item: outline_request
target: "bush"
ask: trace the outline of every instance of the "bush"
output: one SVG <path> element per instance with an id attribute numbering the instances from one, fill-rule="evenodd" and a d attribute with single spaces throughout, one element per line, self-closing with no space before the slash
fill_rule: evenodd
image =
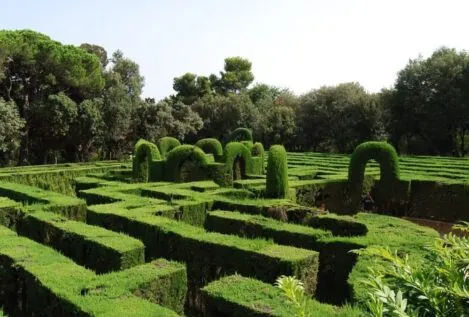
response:
<path id="1" fill-rule="evenodd" d="M 191 145 L 180 145 L 169 152 L 166 162 L 165 170 L 166 180 L 168 181 L 179 182 L 181 179 L 181 169 L 184 163 L 188 161 L 194 163 L 194 167 L 193 173 L 197 173 L 196 168 L 203 169 L 208 163 L 207 157 L 205 153 L 199 148 L 195 146 Z"/>
<path id="2" fill-rule="evenodd" d="M 285 198 L 288 193 L 288 174 L 287 155 L 284 147 L 280 145 L 273 145 L 269 151 L 268 163 L 267 168 L 266 191 L 266 196 L 273 198 Z"/>
<path id="3" fill-rule="evenodd" d="M 251 154 L 248 148 L 243 144 L 239 142 L 230 142 L 225 146 L 224 153 L 224 159 L 226 169 L 233 171 L 233 180 L 241 178 L 247 173 L 251 171 L 252 159 Z"/>
<path id="4" fill-rule="evenodd" d="M 156 145 L 146 140 L 140 139 L 136 144 L 134 148 L 133 169 L 134 178 L 141 179 L 144 181 L 148 181 L 150 172 L 150 168 L 153 160 L 157 160 L 161 159 L 160 153 Z"/>
<path id="5" fill-rule="evenodd" d="M 372 316 L 431 316 L 440 317 L 465 316 L 469 310 L 469 291 L 468 287 L 469 275 L 469 237 L 458 237 L 451 233 L 441 238 L 437 238 L 434 244 L 429 247 L 431 254 L 427 262 L 422 265 L 411 265 L 407 254 L 401 256 L 397 251 L 393 252 L 389 248 L 377 247 L 371 247 L 353 252 L 363 254 L 383 260 L 383 265 L 370 269 L 371 273 L 362 283 L 369 289 L 367 307 Z M 469 224 L 467 223 L 463 226 L 456 226 L 460 230 L 469 232 Z"/>
<path id="6" fill-rule="evenodd" d="M 158 140 L 158 147 L 162 156 L 167 158 L 168 153 L 173 149 L 176 147 L 181 145 L 180 141 L 173 137 L 165 136 L 167 137 L 163 137 Z"/>
<path id="7" fill-rule="evenodd" d="M 252 133 L 250 129 L 244 128 L 236 128 L 231 134 L 229 138 L 230 141 L 253 141 Z"/>
<path id="8" fill-rule="evenodd" d="M 363 183 L 365 170 L 367 162 L 371 159 L 375 160 L 379 163 L 381 175 L 380 178 L 380 182 L 385 183 L 391 182 L 399 179 L 399 165 L 397 152 L 391 144 L 384 142 L 371 141 L 360 144 L 354 151 L 351 157 L 349 168 L 348 177 L 349 181 L 354 188 L 361 188 Z"/>
<path id="9" fill-rule="evenodd" d="M 206 139 L 201 139 L 196 142 L 195 146 L 196 146 L 202 149 L 205 153 L 209 154 L 213 154 L 216 160 L 221 157 L 223 156 L 223 148 L 221 142 L 214 138 L 204 138 Z"/>
<path id="10" fill-rule="evenodd" d="M 253 156 L 259 156 L 263 157 L 264 155 L 264 148 L 262 143 L 258 142 L 255 142 L 251 150 L 252 157 Z"/>

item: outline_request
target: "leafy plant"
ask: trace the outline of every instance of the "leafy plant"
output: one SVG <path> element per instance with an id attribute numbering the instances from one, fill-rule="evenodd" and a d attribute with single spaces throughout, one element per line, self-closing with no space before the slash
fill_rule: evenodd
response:
<path id="1" fill-rule="evenodd" d="M 397 251 L 392 252 L 389 248 L 371 247 L 361 250 L 354 250 L 353 252 L 367 255 L 383 260 L 382 264 L 370 269 L 370 273 L 367 279 L 362 281 L 369 290 L 366 305 L 370 316 L 382 317 L 393 316 L 433 316 L 438 317 L 469 316 L 469 237 L 457 237 L 452 232 L 440 238 L 436 239 L 433 245 L 428 247 L 431 253 L 431 258 L 425 263 L 418 265 L 411 263 L 407 254 L 401 256 Z M 469 232 L 469 222 L 454 226 L 454 228 L 464 232 Z"/>
<path id="2" fill-rule="evenodd" d="M 311 315 L 307 311 L 307 307 L 308 297 L 305 293 L 304 287 L 302 282 L 294 277 L 290 276 L 283 276 L 283 275 L 276 280 L 276 286 L 283 290 L 285 296 L 296 306 L 297 310 L 296 317 L 307 317 Z"/>

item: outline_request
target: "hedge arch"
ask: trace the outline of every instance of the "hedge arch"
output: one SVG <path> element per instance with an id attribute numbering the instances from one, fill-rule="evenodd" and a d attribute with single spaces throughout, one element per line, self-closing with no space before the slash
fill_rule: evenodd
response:
<path id="1" fill-rule="evenodd" d="M 165 173 L 165 179 L 168 181 L 177 182 L 181 182 L 181 169 L 184 163 L 188 161 L 193 162 L 199 169 L 204 169 L 208 163 L 207 157 L 205 153 L 199 148 L 193 145 L 180 145 L 169 152 L 166 160 Z"/>
<path id="2" fill-rule="evenodd" d="M 196 146 L 203 150 L 205 153 L 214 155 L 215 159 L 220 158 L 223 156 L 223 147 L 221 143 L 217 139 L 213 138 L 207 138 L 199 140 L 198 140 L 195 145 Z"/>
<path id="3" fill-rule="evenodd" d="M 158 148 L 155 144 L 150 142 L 143 139 L 140 139 L 134 146 L 133 168 L 133 174 L 135 178 L 141 179 L 145 182 L 149 180 L 150 176 L 150 169 L 152 165 L 152 160 L 161 160 L 161 155 Z"/>
<path id="4" fill-rule="evenodd" d="M 264 157 L 264 155 L 265 151 L 262 143 L 258 142 L 255 142 L 251 150 L 252 157 L 253 156 L 259 156 Z"/>
<path id="5" fill-rule="evenodd" d="M 238 179 L 233 172 L 235 169 L 237 164 L 239 163 L 241 168 L 241 179 L 247 173 L 251 170 L 251 166 L 252 162 L 251 161 L 252 157 L 250 152 L 248 148 L 243 144 L 239 142 L 230 142 L 225 146 L 224 153 L 224 160 L 226 169 L 232 173 L 233 173 L 233 180 Z"/>
<path id="6" fill-rule="evenodd" d="M 399 180 L 400 175 L 399 172 L 399 166 L 398 155 L 395 149 L 391 144 L 384 142 L 370 141 L 358 145 L 351 156 L 348 173 L 348 179 L 353 188 L 358 190 L 362 188 L 363 184 L 366 165 L 369 160 L 372 159 L 376 160 L 379 164 L 380 168 L 380 180 L 383 184 L 390 183 L 396 180 Z"/>
<path id="7" fill-rule="evenodd" d="M 180 141 L 177 139 L 173 137 L 165 136 L 167 137 L 163 137 L 158 140 L 158 147 L 162 156 L 167 157 L 169 152 L 176 147 L 181 145 Z"/>
<path id="8" fill-rule="evenodd" d="M 288 182 L 288 173 L 287 154 L 285 148 L 281 145 L 274 145 L 270 147 L 269 152 L 267 168 L 266 189 L 266 196 L 270 198 L 284 198 L 287 196 L 289 187 Z"/>
<path id="9" fill-rule="evenodd" d="M 237 128 L 231 133 L 229 138 L 230 142 L 247 141 L 253 141 L 253 138 L 251 130 L 246 128 Z"/>

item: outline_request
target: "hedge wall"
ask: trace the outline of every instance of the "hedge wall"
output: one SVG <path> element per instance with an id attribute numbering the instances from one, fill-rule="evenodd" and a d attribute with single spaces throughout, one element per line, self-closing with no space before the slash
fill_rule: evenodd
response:
<path id="1" fill-rule="evenodd" d="M 232 141 L 253 141 L 252 131 L 250 129 L 244 128 L 236 128 L 230 135 L 229 140 Z"/>
<path id="2" fill-rule="evenodd" d="M 142 139 L 140 139 L 136 144 L 134 149 L 133 168 L 133 173 L 135 178 L 140 179 L 146 182 L 150 179 L 150 169 L 152 165 L 152 160 L 160 160 L 161 156 L 160 152 L 155 144 Z"/>
<path id="3" fill-rule="evenodd" d="M 173 182 L 177 182 L 181 181 L 181 167 L 184 162 L 190 162 L 194 164 L 193 170 L 191 171 L 193 179 L 191 180 L 204 179 L 204 171 L 208 163 L 207 157 L 205 153 L 199 148 L 195 146 L 191 145 L 180 145 L 172 150 L 168 155 L 166 160 L 165 171 L 165 180 Z"/>

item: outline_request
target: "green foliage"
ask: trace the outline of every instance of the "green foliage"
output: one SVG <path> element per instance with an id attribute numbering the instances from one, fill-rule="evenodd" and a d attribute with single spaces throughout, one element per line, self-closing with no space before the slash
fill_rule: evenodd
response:
<path id="1" fill-rule="evenodd" d="M 109 62 L 107 52 L 104 48 L 98 45 L 84 43 L 79 46 L 79 47 L 83 49 L 89 53 L 96 55 L 99 59 L 103 68 L 105 68 Z"/>
<path id="2" fill-rule="evenodd" d="M 288 193 L 288 169 L 286 152 L 284 147 L 280 145 L 273 145 L 269 150 L 269 154 L 267 167 L 266 190 L 266 196 L 273 198 L 285 198 Z"/>
<path id="3" fill-rule="evenodd" d="M 198 76 L 191 73 L 187 73 L 179 77 L 173 78 L 173 88 L 177 93 L 176 97 L 181 99 L 184 104 L 189 105 L 193 104 L 197 99 L 202 97 L 211 93 L 212 88 L 211 85 L 212 85 L 208 77 L 202 76 Z"/>
<path id="4" fill-rule="evenodd" d="M 221 142 L 214 138 L 204 138 L 206 139 L 201 139 L 196 142 L 195 146 L 196 146 L 202 149 L 205 153 L 209 154 L 213 154 L 216 160 L 224 155 L 223 154 L 223 148 Z"/>
<path id="5" fill-rule="evenodd" d="M 161 155 L 156 145 L 152 143 L 142 139 L 140 139 L 135 145 L 134 149 L 133 166 L 133 173 L 135 178 L 141 179 L 145 182 L 150 180 L 150 178 L 152 163 L 155 160 L 161 160 Z"/>
<path id="6" fill-rule="evenodd" d="M 180 141 L 177 139 L 173 137 L 166 136 L 159 139 L 157 144 L 161 155 L 163 157 L 167 157 L 169 152 L 176 147 L 181 145 Z"/>
<path id="7" fill-rule="evenodd" d="M 307 309 L 308 297 L 305 293 L 304 287 L 302 282 L 294 277 L 282 276 L 277 279 L 276 284 L 284 293 L 284 294 L 295 306 L 297 310 L 296 317 L 308 317 L 311 315 L 306 311 Z"/>
<path id="8" fill-rule="evenodd" d="M 398 180 L 400 176 L 399 171 L 399 165 L 398 156 L 393 146 L 385 142 L 375 142 L 371 141 L 360 144 L 353 153 L 350 160 L 348 176 L 349 181 L 352 185 L 352 186 L 361 188 L 363 182 L 366 165 L 371 158 L 379 162 L 381 175 L 380 180 L 383 183 L 389 183 Z"/>
<path id="9" fill-rule="evenodd" d="M 250 129 L 244 128 L 236 128 L 230 135 L 229 140 L 233 142 L 244 141 L 253 141 L 252 131 Z"/>
<path id="10" fill-rule="evenodd" d="M 262 143 L 258 142 L 255 142 L 251 151 L 251 154 L 254 156 L 261 156 L 263 159 L 264 155 L 264 147 Z"/>
<path id="11" fill-rule="evenodd" d="M 469 77 L 469 52 L 443 47 L 434 51 L 430 57 L 426 58 L 420 57 L 410 60 L 404 69 L 399 71 L 396 83 L 392 89 L 383 91 L 383 106 L 388 117 L 388 129 L 392 141 L 402 151 L 415 154 L 450 155 L 464 156 L 467 152 L 468 118 L 468 101 L 469 91 L 465 88 Z"/>
<path id="12" fill-rule="evenodd" d="M 297 126 L 300 132 L 297 144 L 304 146 L 304 150 L 323 151 L 332 151 L 342 153 L 350 153 L 357 145 L 366 140 L 378 140 L 383 138 L 382 120 L 377 96 L 368 94 L 364 88 L 357 83 L 345 83 L 335 86 L 325 86 L 310 92 L 300 97 L 298 108 L 296 112 Z"/>
<path id="13" fill-rule="evenodd" d="M 389 248 L 379 247 L 371 247 L 355 252 L 359 254 L 379 258 L 385 261 L 383 266 L 372 268 L 369 277 L 362 282 L 368 287 L 368 296 L 367 307 L 372 316 L 434 316 L 438 317 L 463 316 L 469 309 L 469 291 L 468 287 L 469 275 L 469 237 L 458 237 L 450 233 L 441 238 L 437 238 L 429 248 L 431 255 L 428 262 L 421 265 L 413 265 L 409 261 L 409 254 L 403 256 L 396 251 L 392 252 Z M 467 225 L 462 226 L 465 230 L 469 230 Z"/>
<path id="14" fill-rule="evenodd" d="M 225 164 L 225 167 L 232 176 L 233 181 L 234 180 L 243 178 L 246 174 L 252 170 L 252 157 L 250 152 L 248 148 L 243 144 L 239 142 L 229 142 L 225 147 L 224 152 L 224 156 L 223 160 Z"/>
<path id="15" fill-rule="evenodd" d="M 247 89 L 254 79 L 254 76 L 251 70 L 253 64 L 248 60 L 241 57 L 229 57 L 225 59 L 224 71 L 220 72 L 220 78 L 213 74 L 209 77 L 212 85 L 216 92 L 222 94 L 234 93 L 238 93 Z"/>
<path id="16" fill-rule="evenodd" d="M 180 145 L 169 152 L 166 160 L 165 173 L 166 177 L 164 178 L 169 181 L 177 182 L 181 181 L 181 168 L 184 163 L 193 163 L 192 170 L 193 171 L 189 171 L 191 177 L 195 177 L 199 176 L 198 173 L 202 173 L 208 162 L 206 155 L 201 149 L 195 146 L 189 145 Z"/>
<path id="17" fill-rule="evenodd" d="M 220 140 L 229 140 L 229 132 L 241 126 L 245 126 L 250 127 L 255 126 L 259 115 L 259 111 L 253 104 L 249 97 L 245 94 L 230 94 L 226 96 L 222 95 L 208 95 L 196 101 L 191 108 L 196 111 L 203 121 L 203 127 L 198 134 L 198 138 L 210 137 L 214 137 Z"/>
<path id="18" fill-rule="evenodd" d="M 20 117 L 16 104 L 12 101 L 6 102 L 0 97 L 0 166 L 8 164 L 10 162 L 14 162 L 17 151 L 19 148 L 22 134 L 22 130 L 26 122 Z"/>

